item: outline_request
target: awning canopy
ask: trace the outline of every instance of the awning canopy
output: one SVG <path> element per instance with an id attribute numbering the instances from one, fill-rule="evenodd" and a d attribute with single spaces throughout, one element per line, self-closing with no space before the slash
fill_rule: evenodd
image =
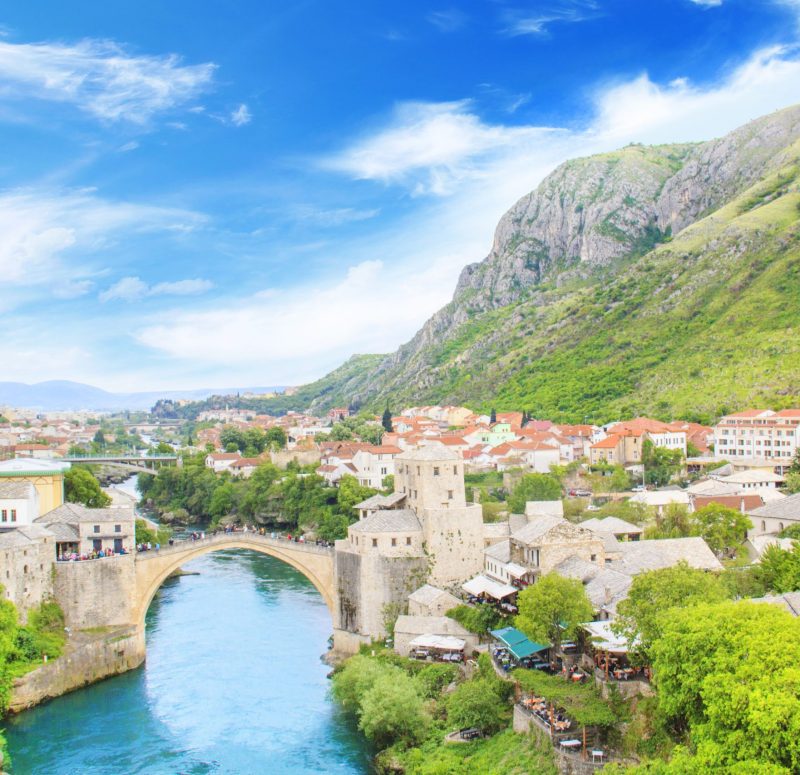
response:
<path id="1" fill-rule="evenodd" d="M 506 565 L 506 569 L 511 577 L 518 579 L 521 578 L 530 572 L 530 569 L 515 563 L 509 563 Z"/>
<path id="2" fill-rule="evenodd" d="M 518 592 L 517 588 L 493 580 L 483 575 L 479 575 L 462 585 L 462 589 L 473 596 L 487 595 L 497 600 L 501 600 Z"/>
<path id="3" fill-rule="evenodd" d="M 428 634 L 418 636 L 409 643 L 411 648 L 426 648 L 453 651 L 463 651 L 466 645 L 466 641 L 457 637 L 449 636 L 443 636 Z"/>
<path id="4" fill-rule="evenodd" d="M 522 659 L 545 650 L 551 646 L 536 643 L 527 638 L 524 634 L 517 629 L 512 627 L 508 627 L 502 629 L 491 631 L 491 635 L 497 640 L 504 644 L 513 655 L 518 659 Z"/>
<path id="5" fill-rule="evenodd" d="M 626 639 L 622 636 L 616 635 L 611 628 L 611 621 L 596 621 L 585 623 L 580 626 L 590 635 L 593 647 L 601 651 L 606 651 L 616 653 L 628 653 L 629 649 L 629 645 Z"/>

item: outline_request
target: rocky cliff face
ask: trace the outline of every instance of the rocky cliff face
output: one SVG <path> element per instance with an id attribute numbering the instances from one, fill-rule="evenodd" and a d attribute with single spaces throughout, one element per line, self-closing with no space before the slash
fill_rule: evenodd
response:
<path id="1" fill-rule="evenodd" d="M 432 398 L 441 387 L 442 400 L 460 395 L 444 385 L 456 377 L 445 377 L 446 369 L 463 371 L 479 360 L 503 361 L 504 333 L 490 316 L 500 316 L 507 330 L 539 331 L 538 324 L 521 322 L 528 312 L 539 320 L 550 315 L 554 293 L 561 298 L 573 288 L 590 286 L 603 287 L 629 271 L 659 244 L 671 240 L 795 159 L 800 135 L 800 106 L 795 106 L 751 122 L 720 139 L 703 143 L 647 147 L 632 145 L 620 151 L 567 162 L 554 171 L 534 191 L 521 199 L 503 216 L 496 229 L 492 248 L 486 259 L 463 269 L 452 301 L 429 320 L 411 341 L 386 358 L 376 369 L 349 386 L 356 402 L 369 402 L 380 396 L 419 394 Z M 758 241 L 742 231 L 738 248 L 733 245 L 726 256 L 740 256 L 756 248 Z M 550 324 L 560 329 L 570 321 L 556 317 Z M 689 277 L 688 287 L 696 287 Z"/>

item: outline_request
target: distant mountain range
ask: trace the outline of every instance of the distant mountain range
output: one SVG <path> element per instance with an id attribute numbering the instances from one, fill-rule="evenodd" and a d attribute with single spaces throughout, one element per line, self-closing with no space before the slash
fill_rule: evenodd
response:
<path id="1" fill-rule="evenodd" d="M 104 411 L 125 410 L 149 410 L 158 399 L 178 399 L 201 400 L 213 395 L 234 395 L 238 393 L 252 393 L 259 394 L 284 391 L 285 386 L 258 387 L 208 388 L 200 389 L 149 391 L 126 393 L 112 393 L 91 385 L 63 380 L 53 380 L 32 384 L 13 382 L 0 382 L 0 404 L 16 408 L 27 408 L 45 411 L 74 410 Z"/>

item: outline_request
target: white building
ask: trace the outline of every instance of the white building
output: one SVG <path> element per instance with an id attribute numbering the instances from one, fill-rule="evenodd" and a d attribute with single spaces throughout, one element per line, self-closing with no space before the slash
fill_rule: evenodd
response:
<path id="1" fill-rule="evenodd" d="M 216 473 L 230 469 L 233 464 L 242 457 L 237 453 L 211 453 L 206 456 L 205 465 Z"/>
<path id="2" fill-rule="evenodd" d="M 32 524 L 39 516 L 39 495 L 32 482 L 17 480 L 6 481 L 0 480 L 0 529 L 19 527 Z"/>
<path id="3" fill-rule="evenodd" d="M 724 416 L 714 428 L 715 456 L 729 460 L 734 464 L 768 465 L 774 467 L 775 473 L 783 474 L 790 465 L 800 442 L 800 409 L 787 409 L 779 411 L 752 409 Z"/>
<path id="4" fill-rule="evenodd" d="M 388 476 L 393 476 L 395 472 L 394 458 L 403 451 L 398 447 L 391 445 L 380 445 L 358 450 L 353 456 L 352 460 L 357 472 L 357 477 L 360 485 L 376 489 L 382 489 L 384 479 Z"/>

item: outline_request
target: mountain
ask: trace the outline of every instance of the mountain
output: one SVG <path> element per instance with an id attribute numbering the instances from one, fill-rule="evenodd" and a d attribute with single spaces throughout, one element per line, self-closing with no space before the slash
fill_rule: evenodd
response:
<path id="1" fill-rule="evenodd" d="M 213 394 L 260 393 L 283 391 L 284 387 L 270 387 L 215 389 L 198 389 L 182 391 L 158 391 L 123 393 L 112 393 L 90 385 L 69 381 L 54 381 L 31 384 L 16 382 L 0 382 L 0 406 L 5 405 L 17 408 L 30 408 L 45 411 L 72 410 L 107 411 L 120 410 L 147 410 L 159 399 L 177 399 L 200 400 Z"/>
<path id="2" fill-rule="evenodd" d="M 429 320 L 410 342 L 339 382 L 335 373 L 301 390 L 311 410 L 347 403 L 380 409 L 411 404 L 465 403 L 476 408 L 526 409 L 540 416 L 567 421 L 601 421 L 642 413 L 704 419 L 751 404 L 780 407 L 798 403 L 800 392 L 800 106 L 794 106 L 752 122 L 719 139 L 701 143 L 645 147 L 640 145 L 564 163 L 506 213 L 498 224 L 488 258 L 463 270 L 452 301 Z"/>

